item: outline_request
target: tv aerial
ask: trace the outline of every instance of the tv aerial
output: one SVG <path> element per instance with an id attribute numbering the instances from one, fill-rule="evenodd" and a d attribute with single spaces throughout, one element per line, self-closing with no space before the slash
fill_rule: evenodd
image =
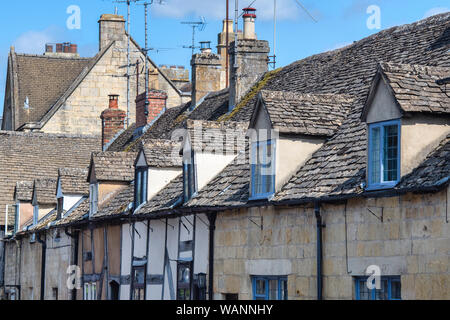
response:
<path id="1" fill-rule="evenodd" d="M 183 46 L 183 48 L 190 49 L 192 49 L 192 55 L 194 55 L 195 51 L 195 49 L 200 48 L 197 46 L 195 46 L 195 38 L 196 30 L 201 31 L 199 32 L 204 31 L 205 28 L 207 24 L 206 21 L 205 17 L 201 16 L 203 17 L 200 17 L 200 21 L 190 22 L 181 22 L 181 24 L 188 25 L 190 25 L 192 28 L 192 44 L 189 46 Z"/>

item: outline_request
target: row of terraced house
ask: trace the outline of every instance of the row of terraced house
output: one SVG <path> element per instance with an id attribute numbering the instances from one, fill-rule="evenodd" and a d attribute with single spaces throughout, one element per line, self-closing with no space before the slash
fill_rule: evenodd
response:
<path id="1" fill-rule="evenodd" d="M 126 38 L 123 17 L 105 14 L 100 21 L 100 54 L 88 61 L 66 57 L 27 57 L 11 52 L 9 70 L 3 129 L 0 133 L 0 181 L 3 230 L 0 285 L 3 299 L 15 300 L 288 300 L 314 299 L 379 300 L 450 299 L 450 228 L 449 224 L 450 128 L 450 31 L 450 13 L 441 14 L 407 25 L 387 29 L 343 48 L 302 59 L 280 69 L 268 71 L 269 45 L 254 34 L 255 9 L 245 8 L 243 32 L 237 33 L 237 51 L 226 52 L 225 31 L 228 23 L 230 48 L 234 48 L 232 22 L 225 20 L 216 55 L 208 46 L 192 58 L 192 83 L 181 82 L 151 62 L 153 79 L 147 98 L 137 80 L 131 111 L 126 109 L 123 83 L 113 77 L 103 77 L 101 86 L 96 87 L 96 77 L 115 69 L 124 58 L 119 43 Z M 37 84 L 29 85 L 22 72 L 33 69 L 31 59 L 47 59 L 46 64 L 72 66 L 74 76 L 40 107 L 33 108 L 32 97 L 37 97 Z M 367 285 L 367 278 L 375 271 L 377 278 L 374 286 Z M 87 131 L 79 130 L 83 124 L 92 125 Z"/>

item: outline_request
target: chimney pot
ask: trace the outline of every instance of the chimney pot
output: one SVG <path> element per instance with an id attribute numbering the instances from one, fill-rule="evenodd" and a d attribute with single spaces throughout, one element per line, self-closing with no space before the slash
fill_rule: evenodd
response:
<path id="1" fill-rule="evenodd" d="M 53 53 L 53 45 L 49 44 L 46 44 L 45 52 L 48 53 Z"/>
<path id="2" fill-rule="evenodd" d="M 58 53 L 62 53 L 63 51 L 63 44 L 61 43 L 57 43 L 56 46 L 56 52 Z"/>
<path id="3" fill-rule="evenodd" d="M 244 13 L 243 15 L 244 25 L 244 39 L 249 40 L 256 40 L 255 25 L 256 13 L 255 15 L 256 9 L 254 8 L 248 7 L 243 9 Z"/>
<path id="4" fill-rule="evenodd" d="M 118 101 L 119 95 L 113 94 L 112 94 L 108 96 L 109 98 L 109 108 L 112 109 L 118 109 Z"/>

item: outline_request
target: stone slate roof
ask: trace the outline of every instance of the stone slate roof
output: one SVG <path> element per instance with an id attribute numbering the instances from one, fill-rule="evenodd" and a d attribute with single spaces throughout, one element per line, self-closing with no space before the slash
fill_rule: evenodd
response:
<path id="1" fill-rule="evenodd" d="M 55 220 L 51 227 L 59 227 L 66 226 L 72 224 L 76 222 L 84 221 L 85 219 L 87 220 L 90 208 L 89 199 L 90 198 L 86 197 L 80 203 L 74 210 L 70 212 L 66 212 L 62 218 L 62 219 L 56 221 Z"/>
<path id="2" fill-rule="evenodd" d="M 14 204 L 14 193 L 17 181 L 33 181 L 40 178 L 50 178 L 57 179 L 58 175 L 58 169 L 62 167 L 73 168 L 83 168 L 89 165 L 90 158 L 93 151 L 100 151 L 101 147 L 101 141 L 100 137 L 72 135 L 62 135 L 35 133 L 10 132 L 0 131 L 0 179 L 0 226 L 5 222 L 5 206 Z M 14 213 L 10 211 L 10 217 L 8 221 L 14 221 Z"/>
<path id="3" fill-rule="evenodd" d="M 397 187 L 397 189 L 413 189 L 424 188 L 443 185 L 449 183 L 450 175 L 450 133 L 441 143 L 437 149 L 430 154 L 422 164 L 415 169 L 411 173 L 404 177 Z"/>
<path id="4" fill-rule="evenodd" d="M 69 168 L 60 168 L 58 174 L 63 194 L 75 195 L 89 195 L 89 184 L 87 181 L 88 171 L 87 169 Z"/>
<path id="5" fill-rule="evenodd" d="M 249 121 L 261 90 L 296 92 L 300 94 L 340 94 L 349 95 L 355 100 L 350 111 L 340 127 L 289 181 L 275 197 L 274 201 L 319 199 L 346 196 L 356 196 L 362 194 L 361 183 L 365 181 L 366 159 L 366 125 L 361 122 L 361 113 L 380 62 L 386 61 L 396 63 L 425 65 L 446 68 L 450 67 L 450 56 L 448 52 L 450 41 L 450 12 L 428 18 L 419 22 L 386 30 L 364 39 L 344 48 L 306 58 L 276 71 L 266 73 L 241 101 L 232 113 L 219 120 Z M 245 204 L 248 188 L 250 167 L 244 165 L 236 166 L 232 164 L 197 195 L 188 205 L 193 206 L 221 206 Z M 232 175 L 233 170 L 238 173 Z"/>
<path id="6" fill-rule="evenodd" d="M 95 170 L 95 178 L 99 181 L 121 181 L 130 182 L 134 180 L 135 172 L 134 167 L 134 163 L 136 159 L 137 153 L 131 152 L 100 152 L 98 153 L 93 153 L 92 156 L 91 166 L 91 170 Z"/>
<path id="7" fill-rule="evenodd" d="M 380 62 L 389 62 L 405 64 L 415 64 L 442 67 L 448 67 L 448 52 L 450 13 L 436 15 L 412 24 L 395 27 L 379 32 L 343 48 L 311 56 L 293 63 L 283 68 L 269 72 L 257 83 L 241 101 L 232 113 L 222 120 L 249 121 L 251 117 L 259 91 L 263 90 L 284 91 L 289 91 L 301 93 L 338 94 L 353 95 L 357 100 L 367 98 L 368 90 L 377 71 L 377 67 Z M 357 101 L 355 108 L 359 110 L 362 106 L 361 102 Z"/>
<path id="8" fill-rule="evenodd" d="M 440 85 L 436 82 L 450 76 L 450 67 L 431 67 L 416 65 L 385 63 L 380 63 L 380 69 L 392 91 L 401 109 L 406 112 L 450 113 L 450 91 L 445 84 Z"/>
<path id="9" fill-rule="evenodd" d="M 17 125 L 19 127 L 26 123 L 41 121 L 42 118 L 57 101 L 76 79 L 92 59 L 80 58 L 65 58 L 51 57 L 40 55 L 15 54 L 17 79 L 18 79 L 18 104 L 19 108 Z M 30 109 L 24 109 L 24 103 L 28 96 Z"/>
<path id="10" fill-rule="evenodd" d="M 16 183 L 15 194 L 15 196 L 16 200 L 24 202 L 31 202 L 32 200 L 34 181 L 20 181 Z"/>
<path id="11" fill-rule="evenodd" d="M 57 216 L 57 211 L 55 210 L 53 210 L 39 220 L 37 225 L 33 226 L 30 226 L 27 231 L 20 233 L 30 233 L 46 229 L 49 225 L 50 224 L 55 221 Z"/>
<path id="12" fill-rule="evenodd" d="M 125 187 L 120 189 L 115 195 L 111 197 L 110 201 L 106 202 L 101 206 L 96 214 L 92 216 L 91 220 L 97 220 L 106 218 L 110 218 L 115 216 L 128 214 L 131 208 L 129 205 L 133 203 L 134 199 L 134 182 Z M 89 207 L 88 210 L 89 213 Z"/>
<path id="13" fill-rule="evenodd" d="M 134 214 L 138 216 L 141 215 L 155 215 L 158 213 L 169 210 L 176 206 L 182 197 L 183 193 L 183 174 L 174 179 L 159 192 L 150 200 L 137 211 Z"/>
<path id="14" fill-rule="evenodd" d="M 231 155 L 236 155 L 240 150 L 245 149 L 246 141 L 246 136 L 248 129 L 248 123 L 244 122 L 237 122 L 231 121 L 223 122 L 199 120 L 187 120 L 186 124 L 192 148 L 198 152 L 207 152 Z"/>
<path id="15" fill-rule="evenodd" d="M 142 147 L 149 167 L 157 167 L 161 168 L 174 167 L 182 167 L 182 158 L 180 155 L 181 143 L 168 140 L 164 140 L 152 139 L 143 141 Z"/>
<path id="16" fill-rule="evenodd" d="M 164 139 L 171 140 L 173 132 L 178 129 L 184 129 L 188 120 L 200 120 L 215 121 L 228 112 L 228 96 L 229 98 L 228 88 L 217 92 L 210 93 L 194 110 L 190 110 L 191 105 L 190 102 L 168 110 L 159 117 L 148 129 L 142 136 L 135 140 L 133 138 L 133 134 L 135 130 L 135 126 L 131 127 L 120 135 L 115 141 L 113 141 L 107 151 L 139 151 L 140 146 L 140 142 L 150 139 Z"/>
<path id="17" fill-rule="evenodd" d="M 56 192 L 57 180 L 55 179 L 43 178 L 35 180 L 33 190 L 33 197 L 36 197 L 36 200 L 39 205 L 43 204 L 56 205 L 57 201 L 56 200 Z"/>
<path id="18" fill-rule="evenodd" d="M 260 93 L 260 99 L 265 106 L 268 112 L 274 129 L 278 129 L 280 133 L 312 135 L 315 136 L 331 136 L 342 123 L 351 107 L 353 100 L 347 96 L 332 94 L 302 94 L 290 92 L 262 90 Z"/>
<path id="19" fill-rule="evenodd" d="M 185 205 L 187 207 L 225 207 L 241 206 L 248 203 L 250 192 L 250 178 L 249 149 L 247 148 L 245 152 L 241 152 L 228 166 Z"/>

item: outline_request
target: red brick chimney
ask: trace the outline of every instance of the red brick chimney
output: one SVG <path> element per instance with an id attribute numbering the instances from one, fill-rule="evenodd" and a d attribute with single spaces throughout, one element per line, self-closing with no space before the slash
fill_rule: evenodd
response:
<path id="1" fill-rule="evenodd" d="M 150 123 L 154 120 L 166 110 L 166 104 L 168 96 L 164 91 L 158 90 L 149 90 L 148 99 L 148 109 L 146 113 L 145 98 L 145 93 L 138 95 L 136 101 L 136 127 L 139 128 L 143 127 Z"/>
<path id="2" fill-rule="evenodd" d="M 101 115 L 102 123 L 102 144 L 104 148 L 115 136 L 119 132 L 124 129 L 124 127 L 126 116 L 126 112 L 118 108 L 118 95 L 109 95 L 109 108 L 103 111 Z"/>

